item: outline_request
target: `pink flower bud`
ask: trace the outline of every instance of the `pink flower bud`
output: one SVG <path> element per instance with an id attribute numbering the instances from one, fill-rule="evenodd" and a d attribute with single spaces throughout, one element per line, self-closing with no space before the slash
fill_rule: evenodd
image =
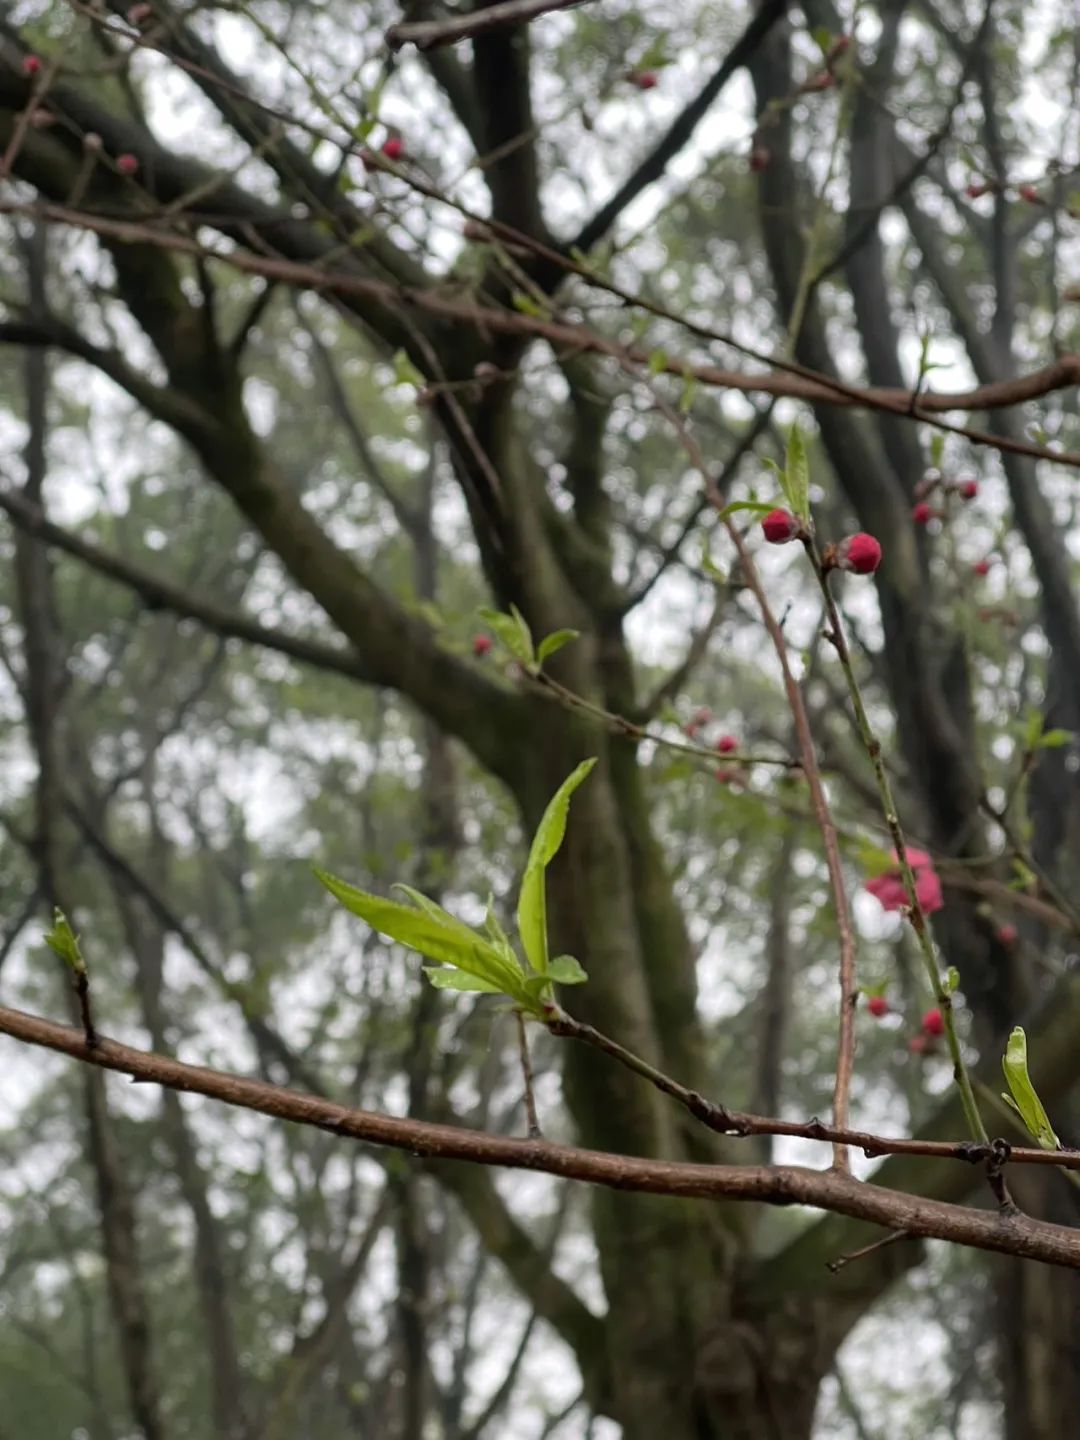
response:
<path id="1" fill-rule="evenodd" d="M 934 512 L 931 506 L 925 502 L 919 502 L 912 508 L 912 519 L 915 524 L 921 526 L 926 526 L 933 517 Z"/>
<path id="2" fill-rule="evenodd" d="M 129 152 L 124 152 L 116 157 L 116 166 L 119 172 L 126 176 L 133 176 L 139 171 L 139 162 L 136 156 Z"/>
<path id="3" fill-rule="evenodd" d="M 874 573 L 879 567 L 882 556 L 882 550 L 878 541 L 872 536 L 864 532 L 859 532 L 842 540 L 837 548 L 837 564 L 841 569 L 863 575 Z"/>
<path id="4" fill-rule="evenodd" d="M 767 514 L 761 522 L 766 541 L 773 544 L 784 544 L 797 538 L 801 532 L 801 526 L 794 516 L 784 509 L 775 509 Z"/>
<path id="5" fill-rule="evenodd" d="M 910 1037 L 907 1043 L 907 1047 L 910 1053 L 917 1055 L 926 1053 L 929 1047 L 929 1042 L 926 1036 L 922 1034 L 917 1034 Z"/>
<path id="6" fill-rule="evenodd" d="M 40 73 L 42 66 L 42 60 L 36 55 L 30 54 L 24 57 L 22 64 L 22 72 L 25 77 L 32 78 Z"/>
<path id="7" fill-rule="evenodd" d="M 873 995 L 868 998 L 867 1003 L 867 1008 L 870 1014 L 876 1018 L 881 1018 L 890 1012 L 890 1008 L 888 1002 L 884 996 L 878 995 Z"/>
<path id="8" fill-rule="evenodd" d="M 652 71 L 634 72 L 628 77 L 631 84 L 640 90 L 646 91 L 656 87 L 658 83 L 658 76 Z"/>
<path id="9" fill-rule="evenodd" d="M 391 161 L 397 161 L 404 157 L 405 151 L 404 143 L 399 137 L 391 136 L 384 141 L 381 147 L 381 152 L 385 158 Z"/>
<path id="10" fill-rule="evenodd" d="M 966 186 L 965 193 L 968 198 L 975 199 L 980 198 L 989 192 L 992 188 L 989 184 L 982 182 L 973 182 Z"/>
<path id="11" fill-rule="evenodd" d="M 1004 923 L 997 929 L 997 939 L 1002 945 L 1011 946 L 1015 944 L 1020 936 L 1017 927 L 1011 923 Z"/>
<path id="12" fill-rule="evenodd" d="M 978 482 L 974 478 L 961 481 L 958 487 L 959 493 L 964 500 L 972 500 L 978 495 Z"/>
<path id="13" fill-rule="evenodd" d="M 940 1036 L 944 1033 L 945 1027 L 942 1011 L 936 1007 L 926 1012 L 922 1020 L 922 1028 L 925 1034 L 932 1037 Z"/>
<path id="14" fill-rule="evenodd" d="M 990 559 L 984 558 L 975 563 L 972 568 L 975 575 L 983 578 L 989 574 L 991 567 Z"/>
<path id="15" fill-rule="evenodd" d="M 768 147 L 756 142 L 749 153 L 748 165 L 751 172 L 759 173 L 768 168 L 772 160 L 772 152 Z"/>
<path id="16" fill-rule="evenodd" d="M 481 633 L 473 637 L 472 647 L 473 653 L 476 657 L 481 658 L 488 654 L 492 648 L 492 641 L 490 637 L 485 634 Z"/>
<path id="17" fill-rule="evenodd" d="M 738 749 L 738 741 L 734 736 L 728 735 L 723 735 L 716 741 L 714 749 L 721 754 L 730 754 Z"/>
<path id="18" fill-rule="evenodd" d="M 1041 203 L 1041 198 L 1035 186 L 1031 184 L 1022 184 L 1018 186 L 1017 191 L 1019 198 L 1029 203 L 1036 204 Z"/>

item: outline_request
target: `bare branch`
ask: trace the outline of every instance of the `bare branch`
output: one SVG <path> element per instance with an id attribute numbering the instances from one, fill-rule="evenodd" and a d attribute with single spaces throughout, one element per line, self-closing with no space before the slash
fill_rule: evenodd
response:
<path id="1" fill-rule="evenodd" d="M 79 1030 L 8 1007 L 0 1007 L 0 1033 L 96 1066 L 129 1075 L 138 1083 L 157 1084 L 284 1120 L 425 1157 L 536 1171 L 622 1191 L 690 1198 L 806 1205 L 910 1233 L 1070 1268 L 1080 1268 L 1080 1231 L 1018 1214 L 1006 1215 L 890 1191 L 834 1170 L 818 1171 L 796 1166 L 727 1166 L 653 1160 L 534 1140 L 514 1138 L 352 1108 L 297 1091 L 183 1062 L 101 1037 L 91 1049 Z"/>

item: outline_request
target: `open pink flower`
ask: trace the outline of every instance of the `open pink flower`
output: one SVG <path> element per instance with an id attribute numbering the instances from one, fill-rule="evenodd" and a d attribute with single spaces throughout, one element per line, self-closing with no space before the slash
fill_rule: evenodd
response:
<path id="1" fill-rule="evenodd" d="M 919 904 L 924 912 L 928 914 L 943 908 L 944 903 L 940 880 L 927 853 L 912 847 L 906 850 L 908 862 L 914 872 L 916 894 Z M 877 898 L 886 911 L 895 911 L 909 905 L 909 899 L 899 869 L 894 869 L 866 882 L 866 889 Z M 898 858 L 894 849 L 892 859 Z"/>

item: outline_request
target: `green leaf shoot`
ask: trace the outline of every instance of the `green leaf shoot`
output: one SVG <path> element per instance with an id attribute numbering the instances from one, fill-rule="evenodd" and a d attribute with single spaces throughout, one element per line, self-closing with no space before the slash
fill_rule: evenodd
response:
<path id="1" fill-rule="evenodd" d="M 87 967 L 79 943 L 79 937 L 75 935 L 63 911 L 58 908 L 54 910 L 54 920 L 52 928 L 44 933 L 44 941 L 69 967 L 77 975 L 87 975 Z"/>
<path id="2" fill-rule="evenodd" d="M 1061 1143 L 1051 1125 L 1046 1112 L 1031 1081 L 1028 1070 L 1026 1033 L 1019 1025 L 1011 1031 L 1002 1063 L 1006 1082 L 1010 1093 L 1002 1096 L 1019 1115 L 1028 1131 L 1041 1147 L 1048 1150 L 1061 1149 Z"/>
<path id="3" fill-rule="evenodd" d="M 548 970 L 548 947 L 546 901 L 546 869 L 560 848 L 565 834 L 570 798 L 594 767 L 596 760 L 591 758 L 578 765 L 553 796 L 542 817 L 532 843 L 519 895 L 517 914 L 519 934 L 524 951 L 534 970 L 543 976 Z"/>

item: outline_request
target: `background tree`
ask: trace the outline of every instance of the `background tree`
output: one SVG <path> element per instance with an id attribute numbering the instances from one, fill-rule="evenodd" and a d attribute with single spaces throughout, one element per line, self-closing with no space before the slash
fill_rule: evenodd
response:
<path id="1" fill-rule="evenodd" d="M 1067 1139 L 1077 1062 L 1072 946 L 1080 639 L 1069 538 L 1076 453 L 1070 308 L 1079 153 L 1076 37 L 1067 6 L 957 5 L 681 7 L 662 16 L 587 6 L 525 24 L 484 24 L 458 45 L 436 44 L 426 6 L 21 4 L 0 21 L 5 466 L 3 886 L 5 997 L 56 1014 L 62 992 L 40 951 L 36 921 L 60 904 L 85 934 L 99 1024 L 108 1034 L 366 1109 L 523 1133 L 515 1024 L 483 999 L 457 1007 L 421 986 L 416 966 L 328 905 L 303 862 L 317 861 L 373 890 L 404 879 L 472 920 L 489 891 L 509 924 L 525 847 L 557 785 L 595 754 L 548 888 L 553 942 L 589 972 L 566 1007 L 696 1093 L 775 1116 L 827 1114 L 836 1074 L 837 918 L 792 720 L 752 582 L 716 512 L 723 499 L 772 501 L 788 422 L 812 417 L 811 470 L 819 535 L 870 531 L 885 547 L 874 582 L 834 587 L 909 837 L 932 855 L 946 892 L 933 932 L 961 981 L 964 1041 L 994 1091 L 1007 1030 L 1027 1026 L 1040 1090 Z M 104 1080 L 100 1071 L 17 1052 L 4 1194 L 7 1331 L 0 1363 L 19 1435 L 268 1436 L 566 1434 L 777 1436 L 899 1432 L 888 1381 L 867 1379 L 891 1317 L 923 1334 L 926 1374 L 903 1397 L 916 1432 L 1057 1436 L 1077 1410 L 1073 1272 L 893 1242 L 828 1275 L 825 1265 L 882 1237 L 866 1220 L 596 1189 L 395 1153 Z M 859 1010 L 854 1116 L 873 1131 L 957 1139 L 964 1133 L 914 945 L 859 901 L 858 983 L 881 992 L 900 1021 Z M 715 1136 L 609 1055 L 541 1035 L 533 1054 L 544 1134 L 621 1155 L 716 1164 L 825 1156 L 821 1145 Z M 852 890 L 890 842 L 811 570 L 750 540 L 809 714 Z M 475 642 L 480 604 L 518 608 L 535 635 L 579 631 L 536 677 Z M 875 1178 L 932 1200 L 994 1204 L 980 1167 L 895 1155 Z M 1010 1166 L 1009 1185 L 1032 1216 L 1072 1224 L 1076 1193 L 1058 1168 Z M 717 770 L 692 752 L 736 738 Z"/>

